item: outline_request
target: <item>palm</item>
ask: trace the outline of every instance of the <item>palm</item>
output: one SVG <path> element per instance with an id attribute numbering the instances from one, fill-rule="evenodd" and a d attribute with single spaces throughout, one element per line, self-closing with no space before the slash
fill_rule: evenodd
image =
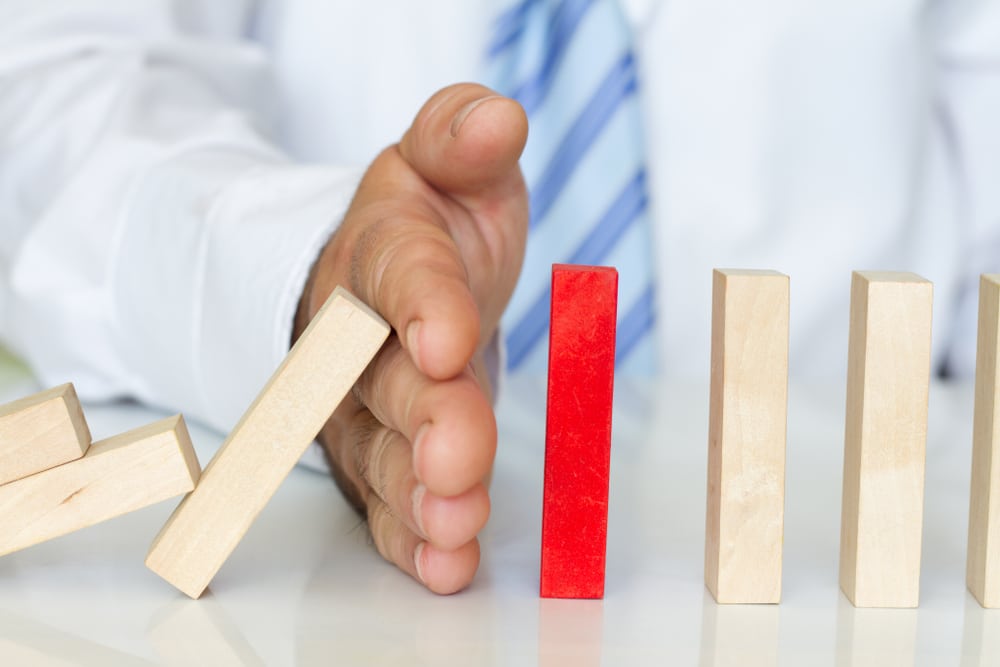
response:
<path id="1" fill-rule="evenodd" d="M 466 83 L 443 90 L 427 103 L 399 145 L 385 150 L 371 165 L 341 226 L 318 260 L 300 308 L 305 322 L 337 284 L 345 284 L 389 320 L 396 333 L 362 377 L 351 401 L 344 402 L 320 434 L 343 492 L 366 515 L 376 545 L 382 555 L 437 592 L 451 592 L 467 585 L 478 566 L 479 548 L 475 537 L 489 514 L 489 499 L 483 482 L 491 467 L 497 439 L 487 376 L 481 369 L 483 348 L 493 336 L 521 268 L 527 223 L 527 199 L 517 160 L 526 138 L 526 123 L 520 106 Z M 465 119 L 456 133 L 456 117 Z"/>

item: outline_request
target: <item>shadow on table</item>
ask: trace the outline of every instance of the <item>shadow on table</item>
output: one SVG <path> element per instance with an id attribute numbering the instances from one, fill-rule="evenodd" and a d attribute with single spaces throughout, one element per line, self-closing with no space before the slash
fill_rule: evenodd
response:
<path id="1" fill-rule="evenodd" d="M 917 609 L 855 608 L 842 594 L 838 602 L 836 642 L 836 665 L 847 667 L 897 665 L 913 665 L 916 657 L 917 632 L 919 613 Z"/>
<path id="2" fill-rule="evenodd" d="M 718 667 L 729 665 L 745 667 L 764 667 L 778 664 L 779 646 L 780 611 L 779 605 L 718 605 L 706 590 L 702 610 L 701 650 L 699 664 L 703 667 Z"/>
<path id="3" fill-rule="evenodd" d="M 474 665 L 517 664 L 502 654 L 502 650 L 517 651 L 517 636 L 505 637 L 503 648 L 496 634 L 497 620 L 496 601 L 484 586 L 475 584 L 469 589 L 453 596 L 437 596 L 427 591 L 395 567 L 381 560 L 372 548 L 349 548 L 339 545 L 333 547 L 304 588 L 296 620 L 295 664 L 306 665 L 317 664 L 440 665 Z"/>
<path id="4" fill-rule="evenodd" d="M 604 610 L 602 600 L 594 600 L 539 599 L 538 667 L 600 667 L 602 655 Z"/>
<path id="5" fill-rule="evenodd" d="M 0 665 L 100 665 L 104 667 L 137 667 L 155 664 L 137 656 L 106 646 L 7 611 L 0 611 Z"/>
<path id="6" fill-rule="evenodd" d="M 971 593 L 966 592 L 966 597 L 963 622 L 962 649 L 961 667 L 983 667 L 996 664 L 996 656 L 1000 654 L 1000 610 L 994 609 L 985 609 L 981 607 Z"/>
<path id="7" fill-rule="evenodd" d="M 164 665 L 188 666 L 202 664 L 214 667 L 265 665 L 264 661 L 259 657 L 220 603 L 212 596 L 211 592 L 207 592 L 199 599 L 176 599 L 156 612 L 151 619 L 147 629 L 147 638 Z"/>

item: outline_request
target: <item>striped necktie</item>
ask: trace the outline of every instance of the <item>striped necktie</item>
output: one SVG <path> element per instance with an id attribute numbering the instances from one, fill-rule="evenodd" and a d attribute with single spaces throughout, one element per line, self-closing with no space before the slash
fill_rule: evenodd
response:
<path id="1" fill-rule="evenodd" d="M 488 54 L 492 87 L 520 102 L 528 113 L 530 132 L 521 164 L 529 189 L 531 214 L 524 270 L 503 320 L 510 370 L 544 371 L 547 361 L 551 264 L 562 263 L 616 266 L 620 272 L 616 364 L 619 371 L 649 374 L 656 370 L 654 340 L 654 285 L 647 214 L 648 202 L 641 127 L 637 96 L 637 73 L 628 27 L 614 0 L 522 0 L 499 16 Z"/>

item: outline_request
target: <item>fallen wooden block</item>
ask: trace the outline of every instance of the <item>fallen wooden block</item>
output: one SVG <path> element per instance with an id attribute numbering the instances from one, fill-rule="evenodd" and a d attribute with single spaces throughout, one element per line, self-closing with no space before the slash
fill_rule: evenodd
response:
<path id="1" fill-rule="evenodd" d="M 848 366 L 840 564 L 840 586 L 856 607 L 917 607 L 919 592 L 932 311 L 932 283 L 910 273 L 855 272 L 852 281 Z"/>
<path id="2" fill-rule="evenodd" d="M 784 491 L 788 367 L 789 277 L 773 271 L 715 270 L 713 280 L 713 300 L 705 570 L 705 583 L 718 603 L 779 603 L 781 595 Z"/>
<path id="3" fill-rule="evenodd" d="M 72 384 L 65 384 L 0 406 L 0 485 L 46 470 L 79 458 L 84 455 L 91 442 L 91 436 Z"/>
<path id="4" fill-rule="evenodd" d="M 997 405 L 1000 400 L 1000 374 L 997 367 L 1000 362 L 1000 275 L 982 275 L 980 282 L 978 334 L 974 413 L 973 447 L 967 563 L 967 586 L 983 607 L 992 608 L 1000 607 L 1000 418 Z"/>
<path id="5" fill-rule="evenodd" d="M 604 592 L 612 411 L 615 355 L 618 274 L 614 268 L 555 265 L 552 271 L 552 289 L 542 529 L 540 595 L 546 598 L 602 598 Z"/>
<path id="6" fill-rule="evenodd" d="M 199 597 L 240 540 L 387 338 L 390 328 L 378 315 L 341 287 L 336 288 L 205 469 L 198 487 L 181 502 L 153 543 L 146 560 L 148 567 L 192 598 Z"/>
<path id="7" fill-rule="evenodd" d="M 95 443 L 88 450 L 84 458 L 0 486 L 0 555 L 7 554 L 185 493 L 194 488 L 199 476 L 199 466 L 183 419 L 177 415 Z"/>

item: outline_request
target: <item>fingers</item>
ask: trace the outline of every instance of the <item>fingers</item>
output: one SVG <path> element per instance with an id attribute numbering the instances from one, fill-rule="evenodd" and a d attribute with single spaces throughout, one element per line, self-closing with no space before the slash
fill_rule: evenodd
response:
<path id="1" fill-rule="evenodd" d="M 451 593 L 469 584 L 480 561 L 476 536 L 488 520 L 490 502 L 483 479 L 492 462 L 496 439 L 493 414 L 480 387 L 470 371 L 449 381 L 433 381 L 420 373 L 394 337 L 356 386 L 355 401 L 344 402 L 322 434 L 339 484 L 364 507 L 378 552 L 435 592 Z M 423 443 L 415 449 L 410 439 Z"/>
<path id="2" fill-rule="evenodd" d="M 449 593 L 468 585 L 479 563 L 479 545 L 475 538 L 490 513 L 485 483 L 496 450 L 496 427 L 485 373 L 477 377 L 470 368 L 478 349 L 490 339 L 519 273 L 527 225 L 527 197 L 517 161 L 528 131 L 521 107 L 479 86 L 465 84 L 442 90 L 423 108 L 399 145 L 385 150 L 370 166 L 342 223 L 315 266 L 301 307 L 306 323 L 337 284 L 344 284 L 389 321 L 396 333 L 358 383 L 356 399 L 340 407 L 322 435 L 339 483 L 356 507 L 364 507 L 377 548 L 388 559 L 437 592 Z"/>
<path id="3" fill-rule="evenodd" d="M 438 189 L 458 195 L 489 195 L 490 190 L 502 190 L 512 185 L 508 180 L 519 174 L 517 163 L 526 141 L 528 128 L 526 115 L 518 103 L 477 84 L 455 84 L 436 93 L 423 107 L 400 143 L 400 151 L 406 161 L 424 178 Z"/>
<path id="4" fill-rule="evenodd" d="M 376 500 L 368 504 L 368 521 L 376 548 L 385 559 L 393 563 L 436 593 L 450 594 L 465 588 L 471 581 L 479 564 L 480 554 L 478 541 L 474 539 L 454 550 L 442 550 L 425 541 L 408 529 L 386 505 Z"/>
<path id="5" fill-rule="evenodd" d="M 528 225 L 528 199 L 518 160 L 527 138 L 527 120 L 521 105 L 477 84 L 457 84 L 439 91 L 424 106 L 399 144 L 399 153 L 421 178 L 432 185 L 450 201 L 458 204 L 466 215 L 444 215 L 448 228 L 469 268 L 470 287 L 479 307 L 484 330 L 488 332 L 495 327 L 514 288 L 521 266 Z"/>
<path id="6" fill-rule="evenodd" d="M 426 104 L 398 146 L 387 149 L 372 163 L 357 191 L 343 224 L 322 254 L 310 293 L 315 295 L 307 312 L 315 312 L 336 285 L 347 281 L 354 293 L 390 321 L 419 370 L 433 378 L 442 379 L 458 375 L 469 363 L 478 346 L 492 333 L 519 275 L 527 224 L 527 198 L 517 161 L 527 133 L 523 111 L 514 101 L 497 97 L 481 86 L 463 84 L 444 89 Z"/>
<path id="7" fill-rule="evenodd" d="M 466 264 L 435 203 L 440 197 L 401 159 L 397 149 L 386 150 L 373 162 L 358 189 L 344 222 L 320 256 L 310 291 L 309 312 L 316 312 L 337 284 L 348 284 L 353 293 L 371 306 L 389 322 L 422 372 L 433 378 L 447 378 L 458 374 L 467 366 L 479 343 L 480 331 L 479 309 L 470 288 Z"/>
<path id="8" fill-rule="evenodd" d="M 407 441 L 399 432 L 383 427 L 373 433 L 372 437 L 358 448 L 357 473 L 366 487 L 368 507 L 373 502 L 382 505 L 407 529 L 440 550 L 449 551 L 457 549 L 472 540 L 484 526 L 489 514 L 489 499 L 484 484 L 478 483 L 458 496 L 444 497 L 435 495 L 416 479 L 411 466 L 412 449 Z"/>
<path id="9" fill-rule="evenodd" d="M 389 341 L 377 359 L 363 374 L 357 386 L 358 396 L 379 422 L 399 433 L 412 444 L 411 467 L 417 479 L 434 495 L 448 497 L 464 493 L 483 480 L 491 468 L 496 450 L 497 431 L 494 413 L 479 383 L 470 370 L 448 380 L 436 381 L 422 374 L 395 339 Z"/>
<path id="10" fill-rule="evenodd" d="M 468 364 L 477 347 L 481 333 L 478 307 L 470 288 L 466 266 L 451 236 L 435 220 L 433 214 L 413 205 L 406 214 L 388 211 L 362 232 L 351 260 L 351 282 L 359 296 L 389 320 L 416 364 L 429 377 L 441 379 L 455 376 Z"/>
<path id="11" fill-rule="evenodd" d="M 489 512 L 489 501 L 483 484 L 478 484 L 460 496 L 445 498 L 432 495 L 415 478 L 410 465 L 411 449 L 405 438 L 396 431 L 382 427 L 365 443 L 357 449 L 358 471 L 366 490 L 367 518 L 374 543 L 380 554 L 436 593 L 451 594 L 465 587 L 471 582 L 479 563 L 479 546 L 475 536 L 485 523 Z"/>

